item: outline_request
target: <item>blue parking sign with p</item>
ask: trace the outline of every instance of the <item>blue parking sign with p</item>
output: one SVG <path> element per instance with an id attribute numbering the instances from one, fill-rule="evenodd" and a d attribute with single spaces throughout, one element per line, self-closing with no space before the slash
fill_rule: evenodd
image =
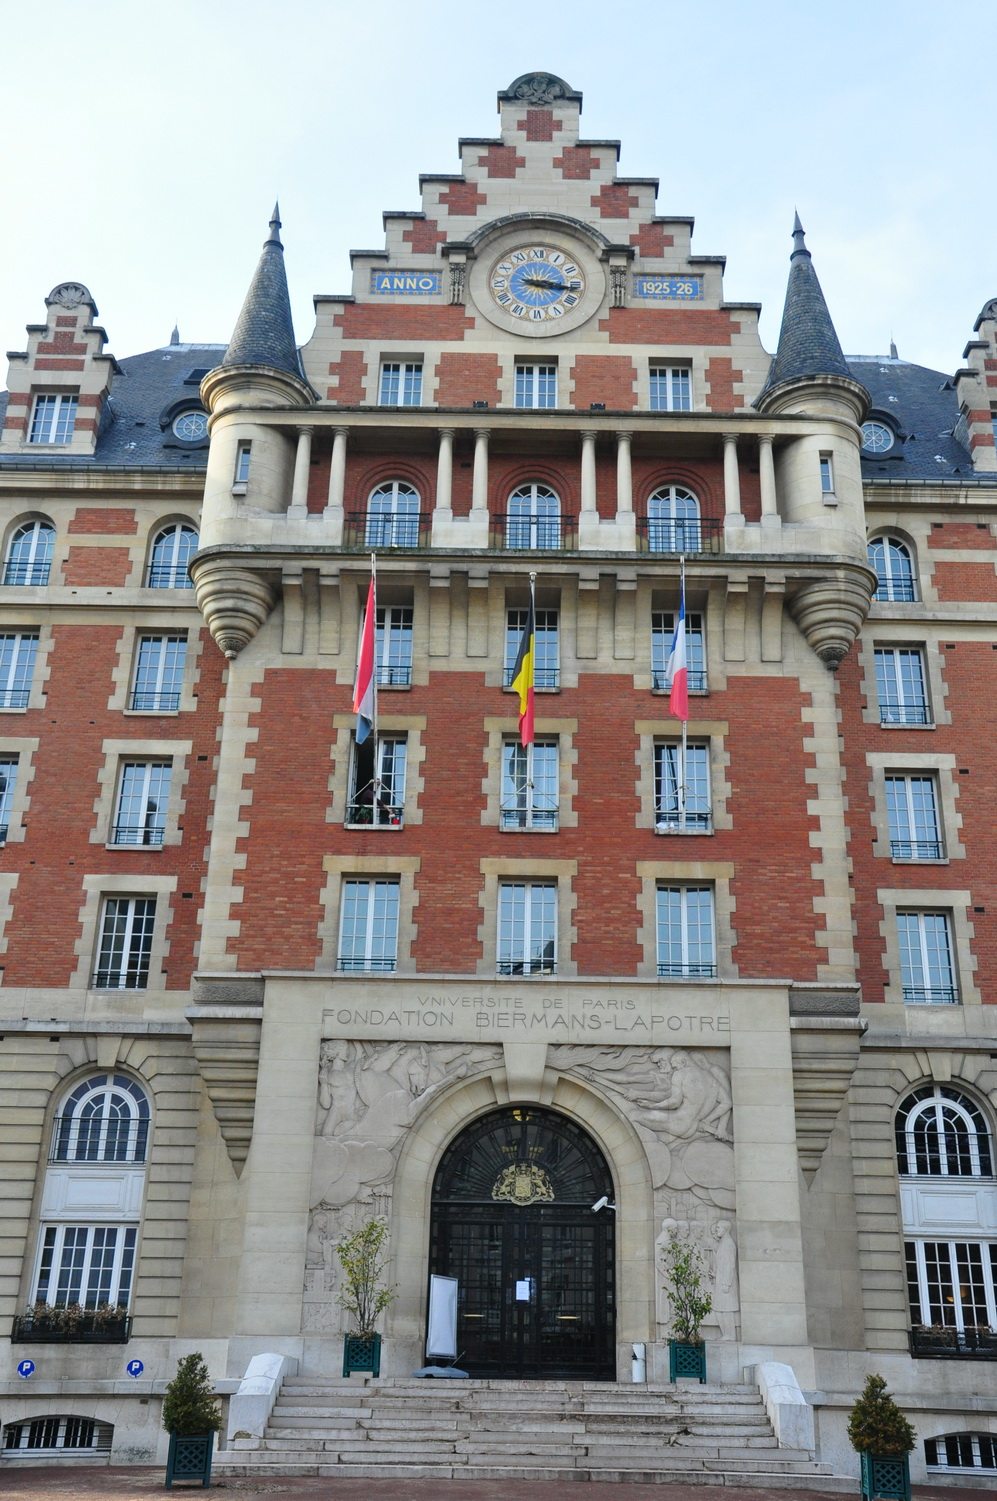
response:
<path id="1" fill-rule="evenodd" d="M 127 1363 L 126 1368 L 127 1374 L 134 1378 L 138 1378 L 144 1370 L 144 1365 L 142 1361 L 137 1359 L 133 1359 Z"/>
<path id="2" fill-rule="evenodd" d="M 18 1375 L 23 1379 L 28 1379 L 34 1374 L 36 1367 L 33 1361 L 26 1359 L 18 1363 L 17 1370 Z"/>

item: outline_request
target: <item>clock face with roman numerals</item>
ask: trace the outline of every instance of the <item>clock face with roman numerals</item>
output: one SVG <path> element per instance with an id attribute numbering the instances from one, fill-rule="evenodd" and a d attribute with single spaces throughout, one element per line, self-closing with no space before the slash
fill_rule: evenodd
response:
<path id="1" fill-rule="evenodd" d="M 488 288 L 493 302 L 506 316 L 527 328 L 545 326 L 544 331 L 553 331 L 557 324 L 581 305 L 587 291 L 584 270 L 569 253 L 551 244 L 535 243 L 511 249 L 493 264 L 488 277 Z"/>

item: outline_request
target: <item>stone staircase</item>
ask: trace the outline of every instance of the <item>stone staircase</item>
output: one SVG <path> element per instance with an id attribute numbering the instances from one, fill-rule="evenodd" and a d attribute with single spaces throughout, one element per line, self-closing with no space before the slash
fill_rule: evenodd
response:
<path id="1" fill-rule="evenodd" d="M 244 1439 L 217 1453 L 215 1471 L 221 1475 L 305 1475 L 374 1478 L 497 1479 L 706 1483 L 854 1492 L 855 1480 L 835 1477 L 808 1452 L 779 1447 L 756 1387 L 741 1385 L 620 1386 L 608 1383 L 537 1381 L 344 1381 L 291 1378 L 285 1382 L 262 1440 Z"/>

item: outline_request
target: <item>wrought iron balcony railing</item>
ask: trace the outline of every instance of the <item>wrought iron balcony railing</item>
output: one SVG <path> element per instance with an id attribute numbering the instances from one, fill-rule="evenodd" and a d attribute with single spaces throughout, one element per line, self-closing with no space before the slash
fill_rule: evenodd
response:
<path id="1" fill-rule="evenodd" d="M 673 555 L 700 553 L 718 554 L 723 551 L 724 525 L 721 520 L 709 518 L 694 520 L 673 520 L 644 517 L 636 517 L 638 545 L 641 550 L 656 554 Z"/>
<path id="2" fill-rule="evenodd" d="M 174 712 L 179 710 L 181 696 L 179 692 L 173 692 L 142 690 L 133 690 L 129 702 L 130 709 L 134 711 L 147 712 Z"/>
<path id="3" fill-rule="evenodd" d="M 664 978 L 716 978 L 717 970 L 716 964 L 696 961 L 686 962 L 659 962 L 657 969 L 658 976 Z"/>
<path id="4" fill-rule="evenodd" d="M 162 847 L 164 840 L 164 828 L 144 825 L 129 825 L 117 824 L 112 827 L 110 842 L 116 846 L 139 847 Z"/>
<path id="5" fill-rule="evenodd" d="M 509 513 L 500 513 L 492 515 L 490 529 L 490 547 L 497 549 L 524 551 L 554 551 L 574 548 L 577 544 L 577 520 L 575 515 L 563 512 L 555 516 L 527 516 Z"/>
<path id="6" fill-rule="evenodd" d="M 534 689 L 544 691 L 551 691 L 559 688 L 559 667 L 552 667 L 536 664 L 534 668 Z M 508 689 L 512 686 L 514 663 L 505 667 L 503 678 L 503 686 Z"/>
<path id="7" fill-rule="evenodd" d="M 35 1310 L 14 1318 L 11 1336 L 12 1343 L 82 1343 L 87 1344 L 110 1343 L 120 1344 L 127 1343 L 130 1337 L 132 1320 L 127 1314 L 100 1309 L 88 1310 L 73 1306 L 61 1306 Z"/>
<path id="8" fill-rule="evenodd" d="M 708 680 L 706 670 L 687 670 L 687 682 L 688 692 L 708 693 Z M 671 680 L 663 670 L 652 670 L 652 690 L 656 692 L 669 692 L 671 687 Z"/>
<path id="9" fill-rule="evenodd" d="M 92 988 L 99 989 L 128 990 L 139 990 L 147 988 L 148 978 L 148 959 L 140 964 L 114 967 L 100 966 L 94 970 L 91 981 Z"/>
<path id="10" fill-rule="evenodd" d="M 337 967 L 340 971 L 348 973 L 381 973 L 394 972 L 397 962 L 395 957 L 350 957 L 340 956 L 337 962 Z"/>
<path id="11" fill-rule="evenodd" d="M 378 687 L 410 687 L 412 683 L 412 663 L 406 664 L 379 664 L 376 668 L 376 679 Z"/>
<path id="12" fill-rule="evenodd" d="M 951 985 L 923 986 L 914 986 L 903 984 L 902 989 L 903 1002 L 911 1004 L 956 1004 L 958 1000 L 958 992 L 955 986 Z"/>
<path id="13" fill-rule="evenodd" d="M 6 585 L 21 586 L 43 586 L 49 583 L 51 564 L 48 560 L 44 562 L 8 562 L 4 565 L 2 583 Z"/>
<path id="14" fill-rule="evenodd" d="M 655 831 L 660 834 L 668 834 L 680 832 L 692 832 L 709 833 L 712 829 L 712 815 L 710 809 L 686 809 L 681 813 L 677 808 L 671 807 L 666 809 L 659 809 L 656 815 Z"/>
<path id="15" fill-rule="evenodd" d="M 381 799 L 376 802 L 351 800 L 347 807 L 346 822 L 348 826 L 365 827 L 387 827 L 400 828 L 403 823 L 403 807 Z"/>
<path id="16" fill-rule="evenodd" d="M 497 968 L 498 974 L 507 976 L 552 975 L 556 973 L 556 963 L 555 958 L 541 955 L 530 958 L 498 961 Z"/>
<path id="17" fill-rule="evenodd" d="M 193 584 L 185 566 L 176 566 L 153 564 L 148 567 L 146 578 L 146 587 L 153 588 L 164 588 L 193 589 Z"/>
<path id="18" fill-rule="evenodd" d="M 915 602 L 918 597 L 916 585 L 912 579 L 894 578 L 880 581 L 873 597 L 876 602 Z"/>
<path id="19" fill-rule="evenodd" d="M 947 1359 L 966 1358 L 997 1360 L 997 1332 L 987 1327 L 967 1327 L 960 1331 L 953 1328 L 916 1326 L 908 1334 L 910 1354 L 914 1357 Z"/>
<path id="20" fill-rule="evenodd" d="M 550 831 L 556 831 L 558 827 L 558 807 L 556 803 L 545 806 L 536 803 L 531 807 L 523 807 L 513 804 L 502 807 L 500 811 L 500 825 L 503 830 L 517 830 L 540 829 Z"/>
<path id="21" fill-rule="evenodd" d="M 387 548 L 417 548 L 428 547 L 431 539 L 432 512 L 373 513 L 352 511 L 346 513 L 344 519 L 344 547 L 351 548 L 382 549 Z"/>
<path id="22" fill-rule="evenodd" d="M 900 702 L 893 700 L 886 700 L 880 702 L 880 725 L 903 725 L 924 726 L 932 723 L 929 705 L 925 702 Z"/>
<path id="23" fill-rule="evenodd" d="M 890 844 L 892 860 L 916 860 L 937 861 L 945 858 L 943 844 L 938 840 L 913 840 L 891 839 Z"/>
<path id="24" fill-rule="evenodd" d="M 28 688 L 8 688 L 0 690 L 0 709 L 22 709 L 28 707 L 30 691 Z"/>

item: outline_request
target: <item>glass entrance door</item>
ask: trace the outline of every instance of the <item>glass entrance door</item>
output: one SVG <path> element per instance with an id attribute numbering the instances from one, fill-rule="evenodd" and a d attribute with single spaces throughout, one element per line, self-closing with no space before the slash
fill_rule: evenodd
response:
<path id="1" fill-rule="evenodd" d="M 593 1212 L 591 1204 L 613 1192 L 608 1168 L 598 1148 L 579 1127 L 552 1112 L 521 1107 L 494 1112 L 476 1123 L 450 1146 L 437 1173 L 433 1200 L 431 1270 L 458 1279 L 458 1362 L 473 1375 L 530 1378 L 615 1379 L 614 1211 Z"/>

